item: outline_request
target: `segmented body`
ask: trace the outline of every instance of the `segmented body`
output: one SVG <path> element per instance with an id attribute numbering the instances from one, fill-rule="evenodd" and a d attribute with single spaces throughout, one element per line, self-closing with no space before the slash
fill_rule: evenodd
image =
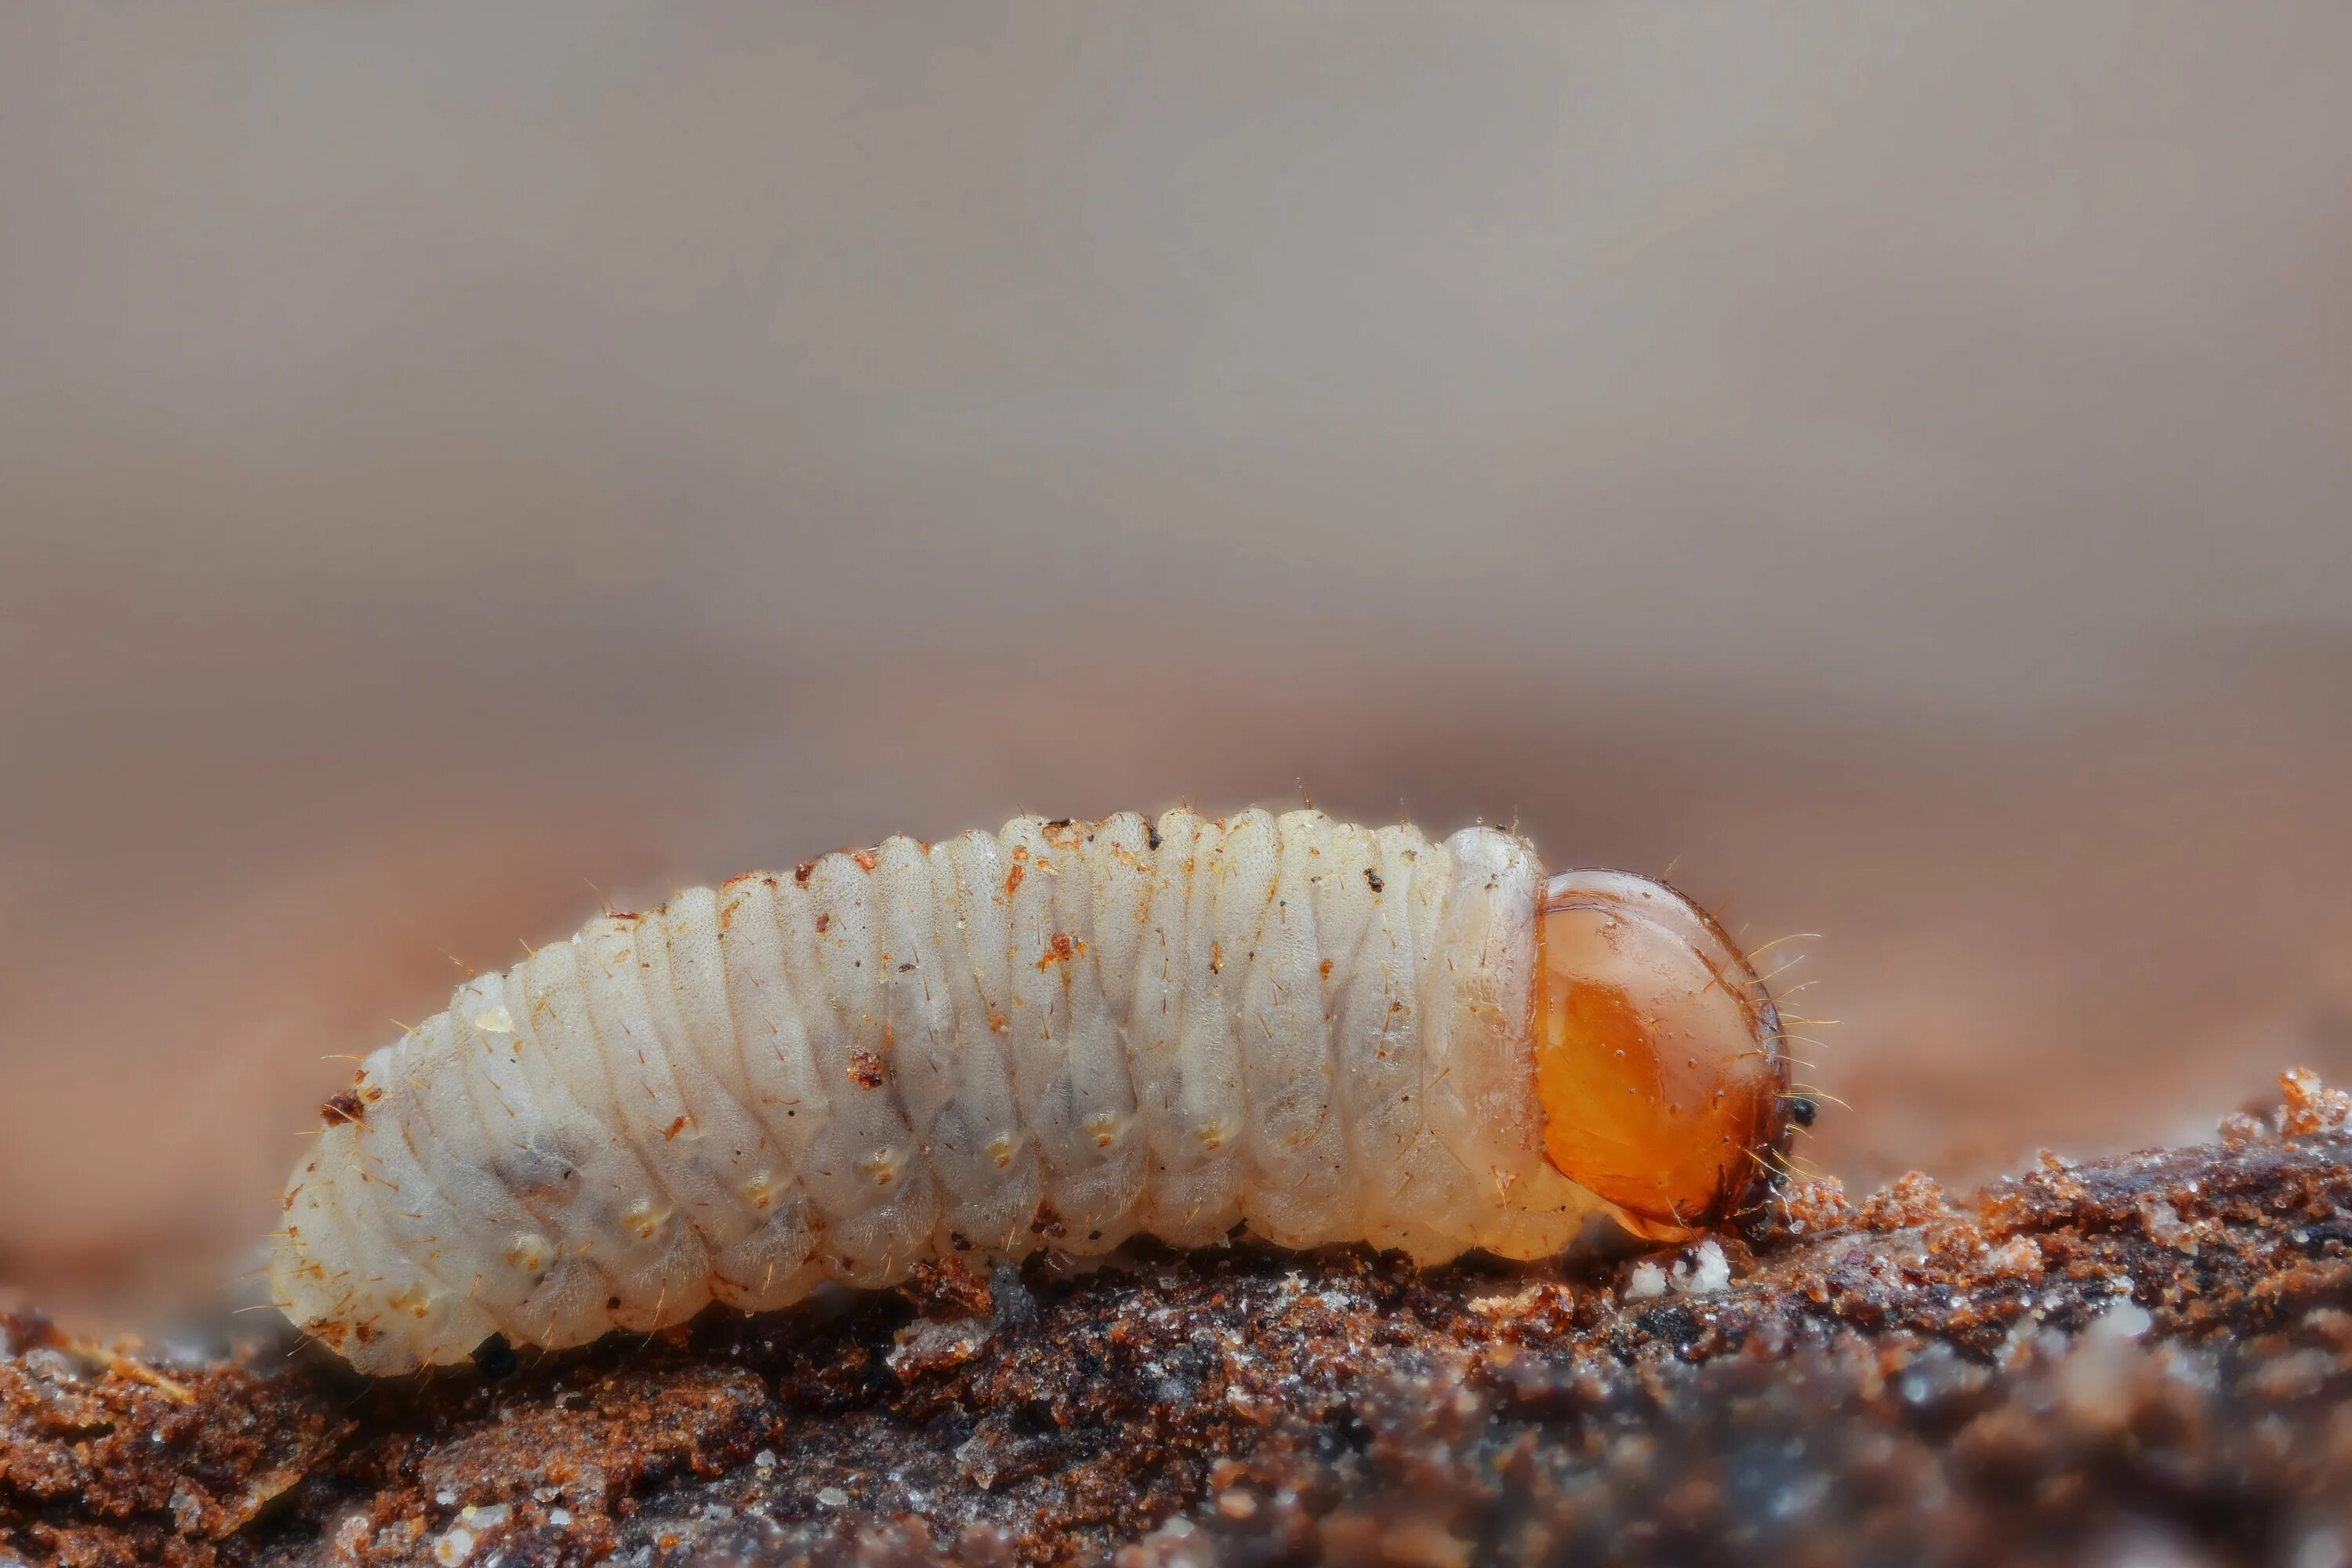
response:
<path id="1" fill-rule="evenodd" d="M 1105 1252 L 1141 1231 L 1180 1247 L 1216 1243 L 1238 1225 L 1292 1247 L 1362 1239 L 1435 1261 L 1475 1246 L 1526 1258 L 1563 1247 L 1596 1202 L 1545 1160 L 1527 1029 L 1541 867 L 1524 840 L 1476 827 L 1433 845 L 1411 826 L 1357 827 L 1307 811 L 1209 821 L 1181 811 L 1081 824 L 1025 818 L 930 846 L 906 839 L 682 894 L 655 914 L 604 916 L 509 971 L 461 985 L 446 1011 L 372 1056 L 290 1183 L 271 1284 L 287 1314 L 371 1372 L 462 1360 L 488 1335 L 552 1347 L 685 1320 L 712 1299 L 751 1310 L 793 1302 L 824 1279 L 881 1287 L 941 1253 Z"/>

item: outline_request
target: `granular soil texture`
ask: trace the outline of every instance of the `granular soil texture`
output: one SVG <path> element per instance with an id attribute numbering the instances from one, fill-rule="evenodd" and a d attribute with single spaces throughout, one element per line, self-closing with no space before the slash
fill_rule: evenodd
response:
<path id="1" fill-rule="evenodd" d="M 1593 1258 L 1544 1269 L 1465 1265 L 1428 1272 L 1354 1248 L 1299 1256 L 1240 1246 L 1186 1255 L 1150 1249 L 1097 1271 L 932 1269 L 903 1289 L 759 1319 L 710 1315 L 684 1330 L 549 1356 L 488 1349 L 477 1369 L 369 1384 L 316 1347 L 145 1351 L 80 1343 L 36 1316 L 0 1321 L 0 1560 L 79 1564 L 776 1563 L 2273 1563 L 2326 1568 L 2352 1563 L 2352 1158 L 2346 1097 L 2297 1072 L 2274 1121 L 2233 1117 L 2218 1143 L 2076 1165 L 2054 1157 L 1959 1202 L 1914 1174 L 1853 1205 L 1831 1183 L 1790 1184 L 1755 1230 L 1662 1256 Z"/>

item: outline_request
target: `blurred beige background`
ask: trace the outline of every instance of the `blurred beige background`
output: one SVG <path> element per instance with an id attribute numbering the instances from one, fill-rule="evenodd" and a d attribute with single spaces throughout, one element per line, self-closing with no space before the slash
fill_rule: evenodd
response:
<path id="1" fill-rule="evenodd" d="M 2045 1142 L 2081 1153 L 2197 1134 L 2294 1058 L 2352 1072 L 2352 16 L 2338 3 L 1644 5 L 475 4 L 30 0 L 0 9 L 0 1279 L 53 1297 L 233 1274 L 324 1090 L 473 965 L 500 965 L 595 908 L 899 829 L 936 835 L 1010 814 L 1293 800 L 1448 829 L 1477 815 L 1518 823 L 1558 858 L 1666 868 L 1754 940 L 1810 931 L 1821 1079 L 1857 1108 L 1824 1117 L 1815 1157 L 1858 1181 L 1917 1163 L 1968 1179 Z"/>

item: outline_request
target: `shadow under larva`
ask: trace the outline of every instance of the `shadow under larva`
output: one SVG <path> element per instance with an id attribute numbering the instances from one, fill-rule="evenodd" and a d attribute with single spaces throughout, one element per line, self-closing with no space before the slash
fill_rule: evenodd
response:
<path id="1" fill-rule="evenodd" d="M 275 1300 L 297 1324 L 372 1373 L 462 1361 L 486 1339 L 552 1348 L 684 1321 L 713 1300 L 751 1311 L 790 1304 L 826 1279 L 880 1288 L 940 1254 L 1104 1253 L 1140 1232 L 1178 1247 L 1215 1244 L 1238 1226 L 1286 1247 L 1362 1240 L 1433 1263 L 1475 1247 L 1519 1259 L 1559 1252 L 1597 1210 L 1647 1237 L 1676 1237 L 1725 1220 L 1759 1193 L 1789 1128 L 1788 1064 L 1771 997 L 1709 916 L 1664 885 L 1613 870 L 1548 875 L 1528 841 L 1483 826 L 1434 843 L 1409 826 L 1362 827 L 1307 811 L 1207 820 L 1183 810 L 1083 823 L 1027 817 L 932 845 L 905 838 L 680 894 L 659 911 L 605 915 L 508 971 L 460 985 L 446 1009 L 368 1058 L 289 1182 L 269 1274 Z"/>

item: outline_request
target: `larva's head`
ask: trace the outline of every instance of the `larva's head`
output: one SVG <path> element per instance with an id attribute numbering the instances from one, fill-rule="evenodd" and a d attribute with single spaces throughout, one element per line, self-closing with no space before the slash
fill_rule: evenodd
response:
<path id="1" fill-rule="evenodd" d="M 1750 964 L 1712 918 L 1673 889 L 1622 871 L 1575 871 L 1551 879 L 1538 920 L 1538 964 L 1534 1013 L 1535 1065 L 1549 1155 L 1564 1174 L 1613 1205 L 1631 1228 L 1653 1237 L 1674 1238 L 1725 1220 L 1757 1193 L 1789 1131 L 1788 1068 L 1774 1004 Z"/>

